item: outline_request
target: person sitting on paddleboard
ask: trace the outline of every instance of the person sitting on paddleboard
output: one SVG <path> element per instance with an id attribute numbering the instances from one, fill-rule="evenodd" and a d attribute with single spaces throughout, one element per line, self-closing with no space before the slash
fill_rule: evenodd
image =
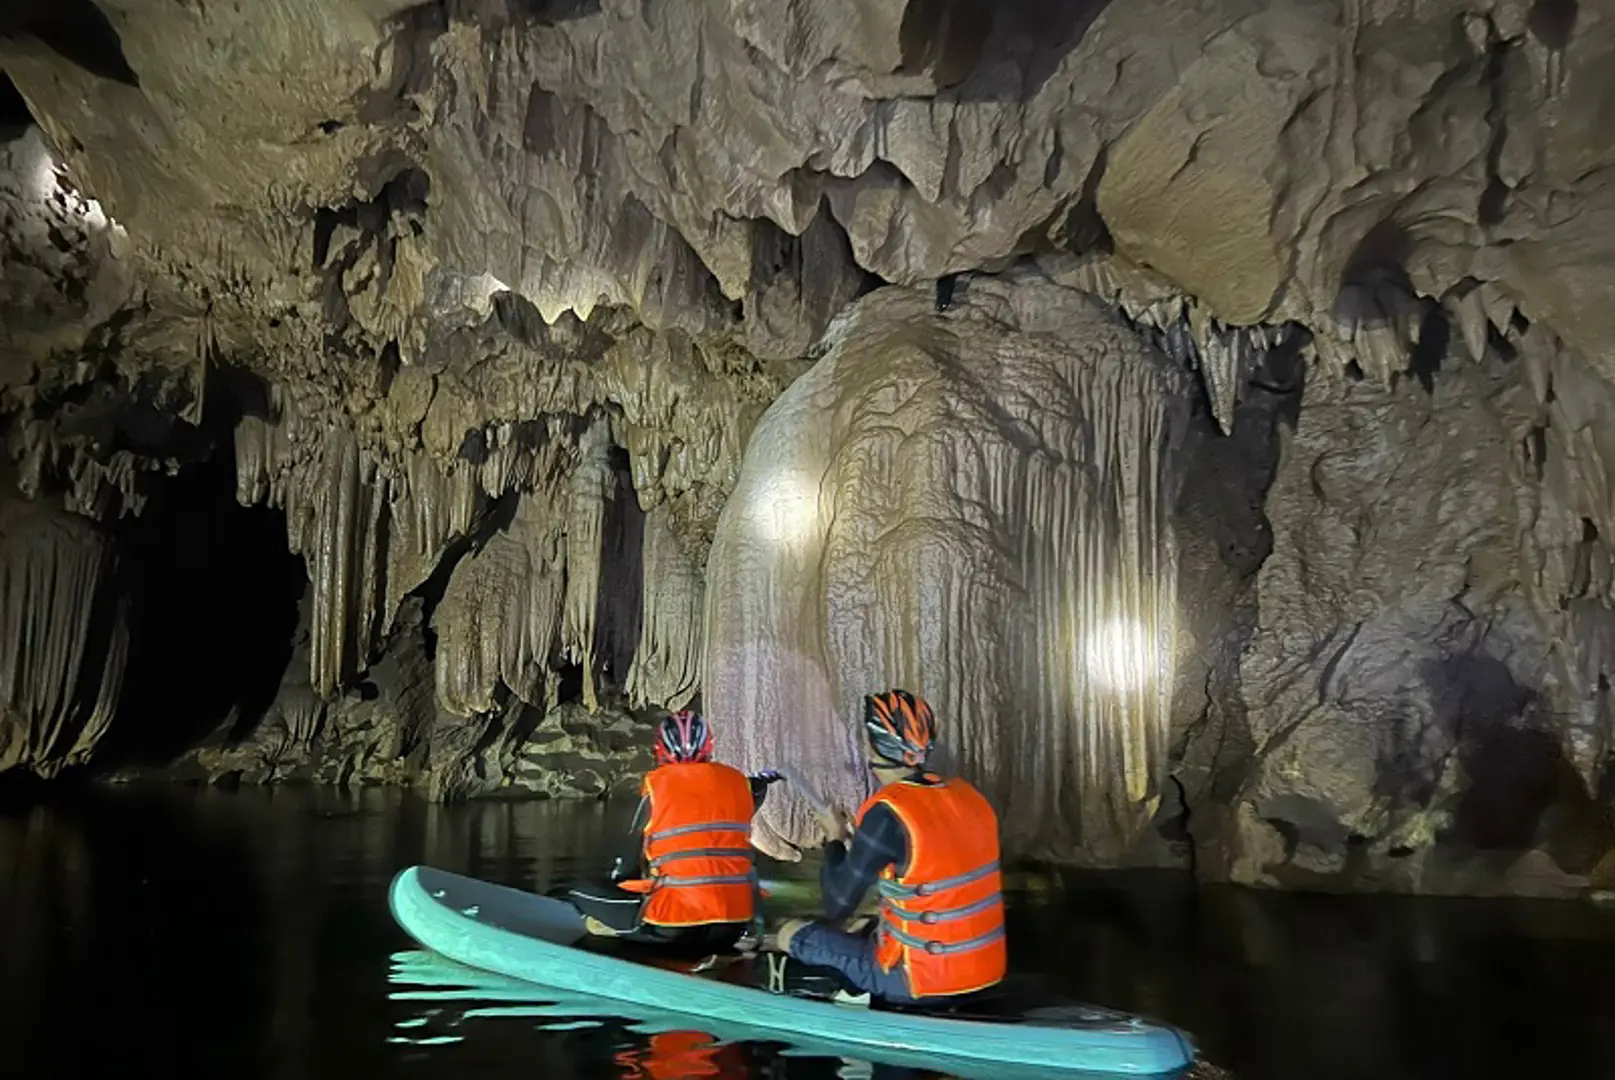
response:
<path id="1" fill-rule="evenodd" d="M 730 950 L 757 918 L 758 885 L 750 842 L 751 819 L 779 774 L 768 771 L 751 778 L 731 766 L 711 761 L 713 738 L 705 718 L 692 711 L 677 711 L 660 721 L 654 748 L 657 765 L 642 779 L 641 801 L 631 826 L 636 849 L 628 861 L 638 862 L 640 876 L 622 881 L 621 858 L 611 884 L 574 886 L 566 896 L 583 914 L 589 933 L 657 944 L 687 946 L 704 953 Z"/>
<path id="2" fill-rule="evenodd" d="M 936 722 L 929 704 L 905 690 L 895 689 L 864 698 L 864 721 L 874 774 L 881 786 L 857 811 L 849 843 L 844 813 L 819 814 L 830 838 L 820 876 L 826 914 L 836 922 L 854 913 L 872 884 L 878 887 L 880 900 L 875 935 L 859 935 L 822 922 L 796 919 L 785 922 L 775 934 L 775 947 L 803 964 L 834 969 L 858 990 L 897 1004 L 952 997 L 992 987 L 1005 977 L 1007 961 L 999 863 L 998 820 L 987 800 L 964 779 L 939 777 L 924 768 L 936 736 Z"/>

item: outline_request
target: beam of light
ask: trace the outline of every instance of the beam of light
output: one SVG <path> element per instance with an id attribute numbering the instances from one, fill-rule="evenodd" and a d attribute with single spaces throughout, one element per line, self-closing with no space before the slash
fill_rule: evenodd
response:
<path id="1" fill-rule="evenodd" d="M 1086 639 L 1083 650 L 1084 663 L 1089 677 L 1100 686 L 1115 691 L 1138 689 L 1149 685 L 1162 676 L 1165 666 L 1165 658 L 1155 635 L 1139 620 L 1128 618 L 1114 618 L 1102 622 Z"/>
<path id="2" fill-rule="evenodd" d="M 754 499 L 749 515 L 753 532 L 760 538 L 778 546 L 796 545 L 806 541 L 817 531 L 819 519 L 818 498 L 818 485 L 815 480 L 796 470 L 782 470 L 773 474 Z"/>

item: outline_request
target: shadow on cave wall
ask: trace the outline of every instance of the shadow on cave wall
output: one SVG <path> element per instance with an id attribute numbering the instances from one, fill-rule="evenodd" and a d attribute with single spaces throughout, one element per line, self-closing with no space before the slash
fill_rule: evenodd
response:
<path id="1" fill-rule="evenodd" d="M 227 443 L 206 462 L 183 469 L 176 477 L 157 485 L 142 515 L 121 520 L 114 528 L 123 550 L 130 593 L 131 652 L 122 700 L 97 759 L 105 766 L 169 763 L 234 716 L 236 730 L 250 730 L 272 704 L 292 654 L 292 643 L 307 578 L 302 559 L 288 553 L 284 515 L 279 510 L 240 506 L 235 499 L 234 454 Z"/>
<path id="2" fill-rule="evenodd" d="M 617 689 L 623 688 L 639 641 L 643 616 L 644 570 L 642 556 L 645 514 L 640 507 L 633 484 L 628 452 L 619 446 L 612 449 L 615 483 L 603 528 L 602 585 L 597 594 L 596 625 L 602 680 Z"/>
<path id="3" fill-rule="evenodd" d="M 932 72 L 937 87 L 954 90 L 959 100 L 1024 100 L 1034 95 L 1059 67 L 1061 60 L 1081 43 L 1090 28 L 1109 5 L 1111 0 L 909 0 L 900 30 L 901 73 Z M 998 60 L 1013 57 L 1022 71 L 1020 80 L 1012 84 L 995 75 Z"/>
<path id="4" fill-rule="evenodd" d="M 35 122 L 26 102 L 9 77 L 4 71 L 0 69 L 0 141 L 9 141 Z"/>
<path id="5" fill-rule="evenodd" d="M 120 35 L 109 19 L 92 0 L 6 0 L 0 7 L 0 37 L 31 38 L 91 75 L 139 88 L 141 80 L 126 59 Z"/>
<path id="6" fill-rule="evenodd" d="M 1536 690 L 1520 684 L 1501 660 L 1474 652 L 1427 661 L 1421 673 L 1437 705 L 1432 721 L 1440 741 L 1451 738 L 1465 782 L 1448 827 L 1436 838 L 1441 845 L 1476 851 L 1521 851 L 1542 847 L 1569 873 L 1586 873 L 1615 842 L 1615 818 L 1597 800 L 1565 751 L 1560 733 L 1539 726 L 1539 699 Z M 1404 807 L 1425 805 L 1436 796 L 1444 758 L 1432 755 L 1420 731 L 1402 730 L 1398 741 L 1378 764 L 1380 780 L 1375 792 Z"/>
<path id="7" fill-rule="evenodd" d="M 1259 612 L 1255 587 L 1258 572 L 1274 544 L 1264 502 L 1280 463 L 1282 429 L 1298 425 L 1307 372 L 1298 338 L 1271 351 L 1243 385 L 1230 436 L 1219 433 L 1204 393 L 1197 396 L 1194 433 L 1184 453 L 1190 464 L 1174 511 L 1180 550 L 1180 639 L 1192 647 L 1180 655 L 1174 698 L 1173 772 L 1155 826 L 1167 842 L 1185 847 L 1190 870 L 1195 870 L 1201 847 L 1217 847 L 1229 824 L 1216 808 L 1233 805 L 1245 783 L 1257 749 L 1245 712 L 1239 659 L 1257 629 Z"/>

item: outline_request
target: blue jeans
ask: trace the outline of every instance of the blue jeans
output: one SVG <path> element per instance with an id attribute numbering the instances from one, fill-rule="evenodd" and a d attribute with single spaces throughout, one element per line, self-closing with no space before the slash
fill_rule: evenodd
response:
<path id="1" fill-rule="evenodd" d="M 890 972 L 883 971 L 875 957 L 876 942 L 873 935 L 856 935 L 827 925 L 813 923 L 799 929 L 789 940 L 788 955 L 806 965 L 829 968 L 838 972 L 849 984 L 882 1000 L 903 1004 L 915 1002 L 901 967 L 896 965 Z"/>

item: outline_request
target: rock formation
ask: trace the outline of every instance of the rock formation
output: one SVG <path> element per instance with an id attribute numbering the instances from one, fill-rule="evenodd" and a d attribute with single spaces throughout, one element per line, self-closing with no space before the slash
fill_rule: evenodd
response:
<path id="1" fill-rule="evenodd" d="M 1176 553 L 1171 519 L 1188 419 L 1188 376 L 1088 294 L 1008 274 L 976 284 L 941 317 L 928 293 L 885 288 L 864 298 L 829 332 L 827 353 L 777 400 L 756 427 L 709 557 L 706 706 L 717 726 L 719 751 L 756 769 L 774 761 L 859 762 L 861 698 L 872 689 L 897 684 L 923 694 L 946 719 L 951 765 L 980 781 L 1003 815 L 1006 841 L 1020 850 L 1069 856 L 1072 843 L 1114 858 L 1131 845 L 1158 805 L 1170 732 L 1170 651 L 1176 635 Z M 805 807 L 784 816 L 765 804 L 764 824 L 799 842 L 814 830 Z M 853 806 L 867 793 L 864 772 L 837 772 L 821 794 Z"/>
<path id="2" fill-rule="evenodd" d="M 48 772 L 91 761 L 104 733 L 154 721 L 117 713 L 122 641 L 144 618 L 120 579 L 120 533 L 167 483 L 221 457 L 234 463 L 236 500 L 277 511 L 309 578 L 292 662 L 268 711 L 236 710 L 177 767 L 215 776 L 407 782 L 445 798 L 517 787 L 559 795 L 608 792 L 644 764 L 631 742 L 659 708 L 699 703 L 715 716 L 724 754 L 753 767 L 783 753 L 844 801 L 862 795 L 852 713 L 870 684 L 910 681 L 942 707 L 951 762 L 993 794 L 1014 851 L 1074 861 L 1190 865 L 1206 877 L 1262 884 L 1562 892 L 1615 886 L 1615 424 L 1615 14 L 1574 0 L 1194 0 L 433 0 L 291 0 L 273 5 L 19 0 L 0 15 L 0 476 L 1 764 Z M 780 799 L 765 822 L 775 850 L 816 842 L 802 807 Z"/>

